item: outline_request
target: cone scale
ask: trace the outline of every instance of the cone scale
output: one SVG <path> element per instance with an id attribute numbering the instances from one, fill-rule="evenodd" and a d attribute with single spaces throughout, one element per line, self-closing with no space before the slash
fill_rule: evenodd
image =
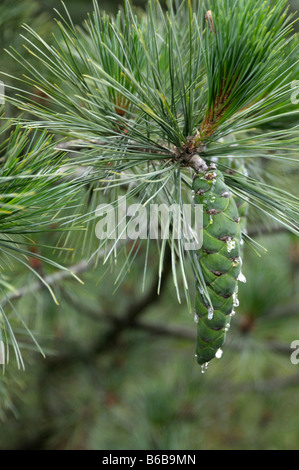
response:
<path id="1" fill-rule="evenodd" d="M 238 303 L 237 298 L 238 278 L 241 272 L 241 259 L 240 255 L 241 231 L 239 212 L 234 197 L 230 192 L 224 181 L 223 174 L 217 169 L 215 165 L 211 165 L 207 170 L 196 174 L 193 180 L 194 202 L 203 205 L 203 243 L 197 254 L 202 273 L 207 289 L 207 294 L 198 284 L 195 303 L 195 318 L 197 325 L 197 343 L 196 352 L 197 362 L 204 367 L 215 357 L 221 357 L 221 348 L 225 341 L 226 332 L 229 327 L 231 317 L 234 313 L 234 308 Z"/>

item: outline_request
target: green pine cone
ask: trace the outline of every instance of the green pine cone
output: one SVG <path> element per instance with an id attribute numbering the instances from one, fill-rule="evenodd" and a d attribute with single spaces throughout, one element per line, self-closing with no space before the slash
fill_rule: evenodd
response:
<path id="1" fill-rule="evenodd" d="M 249 206 L 249 205 L 247 201 L 238 196 L 234 195 L 235 201 L 237 206 L 240 219 L 241 232 L 245 232 L 246 234 L 247 218 Z M 230 168 L 231 169 L 226 171 L 230 172 L 234 172 L 234 170 L 239 173 L 246 175 L 246 170 L 243 158 L 235 158 L 228 162 Z"/>
<path id="2" fill-rule="evenodd" d="M 241 263 L 240 252 L 241 232 L 240 219 L 235 199 L 226 185 L 222 174 L 213 164 L 205 172 L 195 175 L 193 182 L 194 198 L 195 204 L 203 204 L 203 243 L 201 248 L 198 252 L 198 257 L 210 300 L 206 296 L 199 288 L 196 296 L 195 307 L 195 319 L 197 323 L 197 344 L 196 353 L 198 364 L 205 365 L 212 359 L 221 355 L 220 349 L 224 344 L 226 332 L 229 327 L 230 316 L 234 314 L 234 308 L 238 302 L 236 298 L 238 279 L 241 274 Z"/>

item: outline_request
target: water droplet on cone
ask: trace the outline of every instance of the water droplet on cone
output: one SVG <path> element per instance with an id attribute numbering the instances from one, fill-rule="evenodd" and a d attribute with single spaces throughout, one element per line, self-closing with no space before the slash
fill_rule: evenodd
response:
<path id="1" fill-rule="evenodd" d="M 223 353 L 222 349 L 219 348 L 216 353 L 215 356 L 218 360 L 219 359 L 221 358 Z"/>
<path id="2" fill-rule="evenodd" d="M 227 251 L 230 252 L 234 249 L 235 249 L 236 245 L 235 239 L 234 241 L 231 237 L 230 240 L 229 238 L 226 242 L 227 246 Z"/>
<path id="3" fill-rule="evenodd" d="M 246 283 L 246 278 L 240 271 L 240 273 L 237 278 L 237 280 L 241 282 Z"/>

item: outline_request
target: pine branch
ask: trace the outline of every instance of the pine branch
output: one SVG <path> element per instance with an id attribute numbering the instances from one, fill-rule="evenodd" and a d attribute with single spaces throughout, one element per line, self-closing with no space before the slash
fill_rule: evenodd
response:
<path id="1" fill-rule="evenodd" d="M 45 276 L 43 280 L 44 282 L 37 281 L 21 288 L 14 292 L 5 295 L 0 301 L 0 306 L 3 307 L 25 296 L 39 291 L 46 288 L 48 286 L 52 287 L 69 278 L 74 278 L 79 275 L 93 268 L 94 268 L 95 263 L 93 259 L 83 259 L 77 263 L 63 270 L 60 269 L 52 274 Z M 106 251 L 103 250 L 97 253 L 97 260 L 103 259 L 106 255 Z M 124 246 L 129 240 L 123 240 L 121 244 L 117 246 L 119 247 Z"/>
<path id="2" fill-rule="evenodd" d="M 128 313 L 132 307 L 131 305 L 126 312 L 116 316 L 111 310 L 104 311 L 100 308 L 88 306 L 82 303 L 64 290 L 63 295 L 67 302 L 81 315 L 90 319 L 95 322 L 108 322 L 116 331 L 120 327 L 124 326 L 128 329 L 133 329 L 140 330 L 152 335 L 185 340 L 194 342 L 196 335 L 193 329 L 191 329 L 181 326 L 172 326 L 157 322 L 154 323 L 138 319 L 138 316 L 135 320 L 130 319 L 128 322 Z M 265 349 L 289 357 L 290 355 L 290 346 L 276 341 L 265 341 L 264 343 Z M 228 345 L 228 349 L 236 351 L 242 351 L 242 345 L 238 343 L 233 342 Z M 297 304 L 286 307 L 286 314 L 295 314 L 298 309 Z M 280 306 L 271 317 L 285 316 L 285 309 L 283 313 Z M 134 306 L 132 311 L 136 311 Z"/>
<path id="3" fill-rule="evenodd" d="M 20 299 L 27 295 L 35 293 L 41 290 L 46 288 L 46 285 L 50 286 L 54 286 L 67 279 L 83 273 L 90 269 L 94 266 L 94 262 L 83 260 L 78 263 L 71 266 L 66 270 L 60 270 L 50 275 L 44 277 L 45 284 L 40 282 L 41 281 L 37 281 L 21 288 L 16 291 L 5 295 L 0 301 L 1 308 L 12 302 Z M 104 256 L 104 253 L 101 254 Z"/>
<path id="4" fill-rule="evenodd" d="M 294 375 L 283 377 L 275 377 L 267 380 L 249 383 L 232 387 L 234 391 L 240 390 L 243 393 L 255 392 L 267 394 L 276 392 L 292 387 L 298 387 L 299 381 L 299 373 L 292 374 Z"/>
<path id="5" fill-rule="evenodd" d="M 71 353 L 60 354 L 58 357 L 49 357 L 47 367 L 50 368 L 64 367 L 77 362 L 91 361 L 99 355 L 113 348 L 120 335 L 126 330 L 134 327 L 141 315 L 152 305 L 160 301 L 161 297 L 162 291 L 166 285 L 168 276 L 171 272 L 170 253 L 168 249 L 165 261 L 163 275 L 163 281 L 160 287 L 160 293 L 158 294 L 157 290 L 159 283 L 159 277 L 154 279 L 151 286 L 146 294 L 140 299 L 134 300 L 120 317 L 111 316 L 111 327 L 104 336 L 101 334 L 91 347 L 83 350 L 77 349 Z"/>
<path id="6" fill-rule="evenodd" d="M 159 323 L 147 322 L 143 320 L 134 319 L 128 326 L 131 329 L 142 330 L 156 336 L 168 336 L 179 339 L 189 339 L 193 341 L 195 340 L 195 333 L 193 330 L 181 327 L 175 327 Z M 122 319 L 126 317 L 126 314 L 116 315 L 111 311 L 104 312 L 102 309 L 88 306 L 82 303 L 64 290 L 63 295 L 66 300 L 79 314 L 96 322 L 106 322 L 110 323 L 116 327 L 120 324 L 127 323 Z"/>
<path id="7" fill-rule="evenodd" d="M 68 159 L 67 164 L 76 169 L 74 180 L 61 177 L 65 187 L 74 182 L 74 192 L 90 183 L 93 189 L 105 195 L 105 202 L 115 204 L 126 188 L 129 199 L 146 207 L 151 203 L 183 206 L 185 202 L 192 203 L 192 171 L 206 180 L 199 189 L 205 194 L 207 181 L 223 178 L 223 193 L 217 194 L 219 206 L 226 194 L 233 205 L 236 198 L 246 203 L 263 218 L 270 218 L 298 235 L 299 199 L 286 190 L 280 171 L 297 163 L 299 148 L 299 128 L 296 123 L 270 131 L 267 126 L 287 120 L 295 121 L 299 110 L 290 108 L 290 84 L 296 71 L 294 59 L 298 42 L 292 33 L 293 18 L 286 9 L 286 0 L 258 2 L 254 0 L 210 0 L 208 12 L 202 3 L 183 0 L 179 8 L 171 1 L 166 14 L 158 3 L 148 5 L 147 19 L 136 16 L 127 0 L 124 9 L 114 19 L 102 14 L 94 0 L 94 14 L 85 22 L 85 29 L 75 27 L 67 10 L 64 15 L 58 13 L 57 25 L 61 33 L 51 45 L 26 25 L 25 49 L 35 58 L 32 62 L 12 47 L 8 52 L 24 71 L 22 77 L 15 77 L 14 96 L 8 96 L 8 101 L 25 113 L 21 124 L 26 127 L 44 128 L 66 139 L 65 143 L 59 142 L 55 148 L 76 152 L 76 157 Z M 171 248 L 171 267 L 178 298 L 181 299 L 176 270 L 181 270 L 185 295 L 190 307 L 189 288 L 186 267 L 187 257 L 184 242 L 175 240 L 171 230 L 172 238 L 159 246 L 159 272 L 161 276 L 166 244 Z M 200 288 L 208 294 L 204 269 L 196 256 L 190 256 L 191 265 Z M 117 279 L 118 286 L 134 261 L 142 242 L 135 242 Z M 76 222 L 93 223 L 93 208 L 73 217 Z M 213 217 L 223 211 L 209 207 L 203 215 L 217 232 Z M 248 173 L 231 170 L 231 161 L 235 162 L 245 159 Z M 35 94 L 27 91 L 28 86 L 47 97 L 47 105 L 37 100 Z M 230 212 L 228 206 L 222 216 L 222 228 L 229 225 Z M 108 236 L 93 253 L 94 257 L 109 245 Z M 279 177 L 274 181 L 268 163 L 277 165 Z M 208 275 L 221 277 L 225 271 L 216 266 Z M 47 188 L 53 199 L 43 196 L 48 205 L 55 199 L 56 189 Z M 10 209 L 18 209 L 22 199 L 9 200 Z M 231 292 L 227 275 L 227 284 L 223 287 L 223 278 L 214 282 Z M 226 232 L 220 242 L 235 242 Z M 238 251 L 231 268 L 236 268 L 240 260 Z M 12 217 L 10 229 L 12 234 L 18 219 Z M 233 221 L 236 227 L 240 220 L 235 212 Z M 113 247 L 108 249 L 107 259 L 115 251 Z M 28 203 L 28 192 L 23 191 L 22 195 Z M 221 291 L 225 299 L 233 294 Z M 91 189 L 85 200 L 90 203 Z M 111 338 L 118 334 L 111 328 Z M 80 171 L 87 166 L 93 171 Z M 227 300 L 227 316 L 231 306 Z M 27 231 L 35 229 L 30 223 Z M 18 247 L 18 254 L 26 254 Z M 134 323 L 134 315 L 127 321 Z M 217 172 L 206 173 L 208 168 Z M 210 197 L 216 202 L 212 191 Z M 14 77 L 3 74 L 10 80 Z"/>
<path id="8" fill-rule="evenodd" d="M 39 120 L 27 124 L 34 127 L 46 127 L 74 139 L 75 150 L 83 151 L 83 156 L 76 155 L 78 166 L 88 163 L 93 167 L 93 178 L 101 179 L 109 166 L 110 170 L 119 173 L 134 168 L 135 177 L 144 173 L 145 165 L 156 164 L 156 168 L 168 161 L 178 163 L 169 167 L 169 173 L 177 171 L 178 164 L 183 168 L 189 165 L 198 172 L 198 163 L 191 159 L 200 158 L 208 164 L 212 158 L 219 158 L 219 167 L 226 156 L 237 158 L 282 160 L 286 163 L 298 155 L 298 126 L 269 133 L 261 132 L 266 123 L 280 121 L 288 116 L 295 116 L 298 111 L 286 106 L 290 100 L 290 88 L 288 80 L 294 78 L 296 68 L 293 59 L 298 44 L 291 35 L 292 19 L 285 10 L 286 0 L 258 4 L 255 0 L 218 2 L 212 0 L 208 13 L 200 6 L 192 8 L 185 0 L 178 11 L 171 5 L 167 16 L 159 6 L 148 8 L 149 23 L 137 18 L 126 1 L 124 13 L 113 19 L 101 14 L 95 1 L 94 14 L 86 23 L 86 31 L 76 29 L 70 20 L 60 15 L 58 22 L 62 37 L 56 39 L 56 47 L 47 43 L 31 28 L 26 28 L 31 37 L 26 39 L 26 47 L 57 80 L 53 83 L 32 64 L 15 51 L 9 52 L 26 70 L 26 81 L 46 93 L 53 108 L 44 108 L 18 89 L 11 102 L 37 116 Z M 249 179 L 237 177 L 227 179 L 226 183 L 242 198 L 248 198 L 251 207 L 282 223 L 287 228 L 298 234 L 298 202 L 257 177 L 253 167 Z M 241 136 L 236 143 L 228 143 L 224 140 L 233 133 Z M 154 179 L 143 188 L 150 192 Z M 66 142 L 64 149 L 73 149 L 71 141 Z M 174 183 L 174 178 L 170 178 L 166 190 Z M 187 27 L 183 11 L 188 11 Z M 202 27 L 205 15 L 207 28 Z M 88 142 L 95 148 L 88 150 Z"/>
<path id="9" fill-rule="evenodd" d="M 265 235 L 269 236 L 282 233 L 288 233 L 288 232 L 286 228 L 282 226 L 275 227 L 259 226 L 261 227 L 253 228 L 249 229 L 248 233 L 249 237 L 256 237 L 260 236 Z"/>

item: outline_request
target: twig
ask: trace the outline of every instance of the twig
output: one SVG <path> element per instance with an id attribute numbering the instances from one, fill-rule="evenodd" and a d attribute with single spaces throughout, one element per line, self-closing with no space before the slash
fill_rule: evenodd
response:
<path id="1" fill-rule="evenodd" d="M 272 393 L 290 387 L 299 386 L 299 374 L 297 373 L 290 376 L 284 377 L 277 377 L 264 381 L 248 383 L 234 387 L 234 390 L 239 390 L 243 392 L 250 392 L 252 391 L 262 393 Z"/>
<path id="2" fill-rule="evenodd" d="M 55 149 L 61 151 L 78 152 L 85 148 L 92 148 L 95 144 L 95 146 L 99 146 L 106 147 L 108 143 L 95 139 L 91 139 L 87 141 L 80 139 L 73 140 L 60 142 L 56 145 Z M 157 155 L 160 155 L 162 149 L 166 151 L 170 156 L 175 153 L 170 148 L 164 149 L 163 145 L 161 145 L 161 150 L 157 150 L 153 151 L 153 150 L 145 147 L 133 145 L 133 143 L 131 140 L 131 145 L 128 150 L 135 151 L 139 151 L 139 152 Z M 116 139 L 123 138 L 122 134 Z"/>
<path id="3" fill-rule="evenodd" d="M 88 141 L 84 141 L 83 139 L 76 139 L 74 140 L 59 142 L 56 147 L 57 150 L 74 151 L 79 151 L 83 148 L 90 147 L 92 143 L 92 145 L 104 145 L 104 142 L 100 141 L 96 139 L 92 139 Z"/>
<path id="4" fill-rule="evenodd" d="M 157 292 L 158 282 L 156 278 L 153 282 L 151 287 L 146 295 L 136 301 L 133 301 L 128 307 L 125 312 L 107 334 L 97 342 L 94 347 L 94 354 L 98 355 L 100 353 L 114 346 L 117 339 L 124 330 L 134 325 L 137 319 L 148 307 L 161 299 Z M 163 281 L 160 288 L 160 293 L 165 285 L 168 277 L 171 272 L 171 265 L 170 258 L 171 256 L 170 249 L 168 249 L 164 264 Z"/>
<path id="5" fill-rule="evenodd" d="M 77 263 L 67 269 L 69 270 L 58 271 L 50 275 L 44 277 L 44 281 L 48 286 L 52 286 L 62 281 L 67 278 L 73 277 L 74 274 L 77 275 L 82 273 L 89 269 L 94 264 L 91 262 L 88 263 L 85 259 Z M 11 302 L 19 299 L 27 295 L 38 291 L 46 288 L 45 284 L 39 281 L 35 281 L 35 282 L 29 285 L 23 287 L 19 289 L 15 292 L 11 292 L 3 297 L 0 302 L 0 306 L 2 307 Z"/>
<path id="6" fill-rule="evenodd" d="M 254 228 L 248 231 L 248 235 L 251 237 L 254 237 L 262 235 L 273 235 L 279 233 L 289 233 L 287 229 L 284 227 L 283 226 L 273 227 L 270 228 L 265 226 L 260 226 L 262 227 Z"/>
<path id="7" fill-rule="evenodd" d="M 3 307 L 12 301 L 17 300 L 27 295 L 41 290 L 59 283 L 64 280 L 78 275 L 89 270 L 89 269 L 95 265 L 94 260 L 87 261 L 89 260 L 84 259 L 79 262 L 69 267 L 62 270 L 57 271 L 50 275 L 43 277 L 44 283 L 38 280 L 31 284 L 23 287 L 15 291 L 5 295 L 0 301 L 0 306 Z M 104 258 L 107 254 L 106 250 L 101 250 L 97 255 L 97 260 Z M 123 246 L 130 240 L 122 240 L 118 246 Z"/>
<path id="8" fill-rule="evenodd" d="M 142 321 L 138 319 L 130 322 L 130 327 L 133 329 L 138 329 L 143 330 L 151 334 L 159 336 L 167 336 L 179 339 L 195 340 L 196 334 L 195 330 L 188 329 L 180 326 L 169 326 L 164 324 Z M 116 326 L 124 323 L 123 317 L 125 317 L 125 315 L 120 316 L 116 315 L 111 312 L 104 312 L 100 311 L 96 308 L 90 306 L 84 305 L 64 290 L 63 295 L 69 304 L 79 313 L 96 322 L 108 322 Z"/>
<path id="9" fill-rule="evenodd" d="M 66 292 L 64 292 L 67 302 L 73 306 L 76 311 L 96 322 L 107 322 L 113 325 L 114 328 L 126 326 L 126 328 L 137 329 L 156 336 L 161 336 L 190 341 L 195 342 L 196 338 L 196 331 L 197 330 L 180 326 L 171 326 L 160 323 L 154 323 L 141 320 L 137 318 L 126 325 L 126 319 L 126 314 L 121 316 L 116 315 L 111 312 L 104 312 L 96 308 L 82 304 L 81 302 L 71 296 Z M 267 350 L 290 357 L 290 345 L 280 343 L 276 341 L 269 341 L 264 343 Z M 242 351 L 242 345 L 233 343 L 227 344 L 227 348 L 233 350 L 238 351 Z"/>
<path id="10" fill-rule="evenodd" d="M 160 288 L 160 295 L 157 291 L 158 283 L 158 279 L 155 278 L 147 294 L 140 299 L 134 300 L 127 308 L 123 315 L 120 317 L 105 315 L 98 316 L 100 317 L 98 318 L 110 320 L 112 324 L 109 330 L 104 336 L 101 334 L 91 347 L 87 349 L 81 350 L 77 348 L 75 351 L 54 357 L 48 359 L 47 365 L 49 368 L 56 367 L 61 367 L 78 362 L 82 362 L 89 361 L 89 362 L 105 351 L 115 346 L 115 344 L 121 334 L 128 328 L 138 328 L 137 318 L 141 316 L 149 307 L 157 302 L 161 299 L 161 293 L 166 283 L 168 277 L 171 272 L 171 256 L 170 249 L 168 249 L 164 261 L 164 268 L 162 282 Z"/>

